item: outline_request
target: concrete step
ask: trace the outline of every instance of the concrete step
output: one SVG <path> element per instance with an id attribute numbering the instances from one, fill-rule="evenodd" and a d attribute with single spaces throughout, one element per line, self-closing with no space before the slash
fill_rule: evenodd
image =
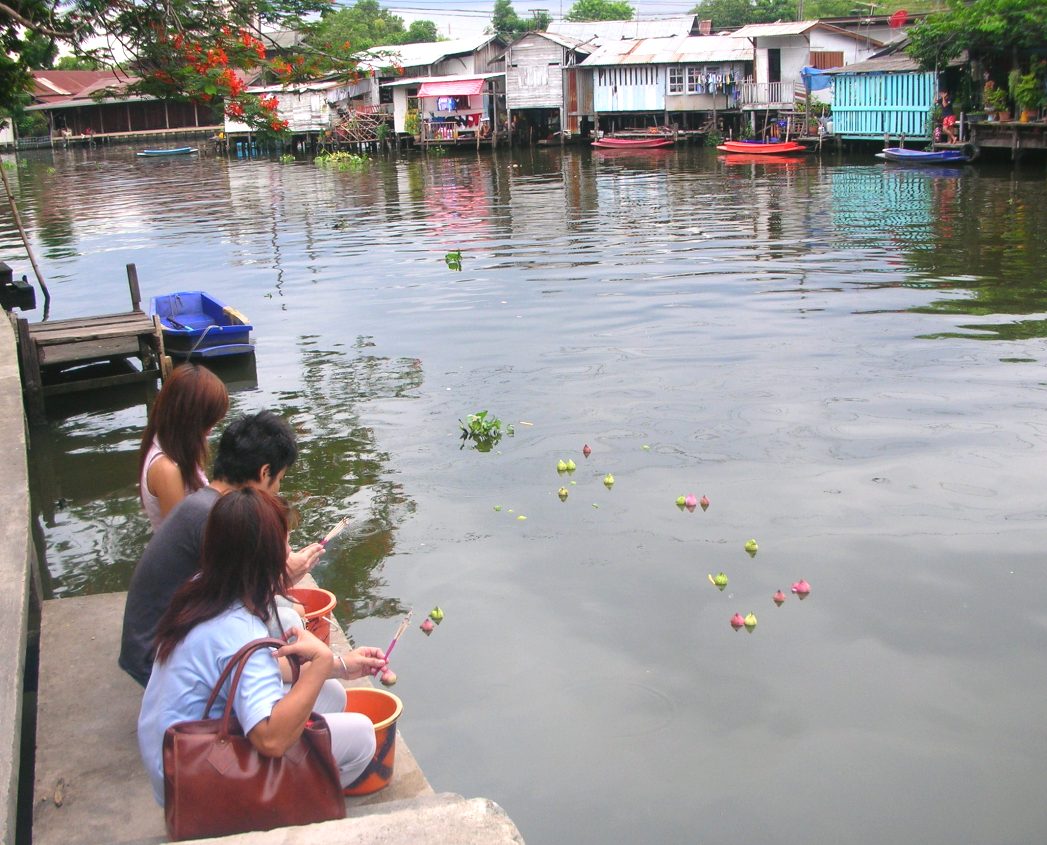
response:
<path id="1" fill-rule="evenodd" d="M 120 593 L 45 601 L 42 614 L 33 833 L 34 845 L 149 845 L 167 841 L 162 810 L 156 805 L 138 753 L 136 727 L 142 691 L 116 664 L 126 594 Z M 347 799 L 349 819 L 325 824 L 340 826 L 336 839 L 323 841 L 411 842 L 421 823 L 461 827 L 463 837 L 503 836 L 508 829 L 515 838 L 462 838 L 463 843 L 521 842 L 513 824 L 497 806 L 483 799 L 466 800 L 458 796 L 433 796 L 433 791 L 398 730 L 394 774 L 388 787 L 372 795 Z M 291 827 L 264 834 L 279 837 L 258 842 L 305 842 Z M 406 838 L 346 839 L 349 830 L 370 830 L 369 836 L 402 836 Z M 336 628 L 332 630 L 332 645 L 336 650 L 347 646 L 343 633 Z"/>

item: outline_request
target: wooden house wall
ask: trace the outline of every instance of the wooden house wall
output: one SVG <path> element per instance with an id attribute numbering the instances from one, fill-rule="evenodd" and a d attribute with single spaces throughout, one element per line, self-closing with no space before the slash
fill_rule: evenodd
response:
<path id="1" fill-rule="evenodd" d="M 896 137 L 902 135 L 914 139 L 929 139 L 929 119 L 934 103 L 937 86 L 934 72 L 915 72 L 836 74 L 834 84 L 833 123 L 835 134 L 844 138 L 865 139 L 881 139 L 885 134 Z"/>
<path id="2" fill-rule="evenodd" d="M 507 55 L 506 78 L 507 107 L 512 110 L 531 108 L 561 108 L 564 104 L 564 81 L 563 77 L 564 47 L 543 37 L 533 35 L 514 44 Z"/>
<path id="3" fill-rule="evenodd" d="M 665 106 L 665 70 L 663 66 L 638 65 L 600 66 L 593 68 L 593 88 L 594 108 L 597 113 L 663 111 Z"/>
<path id="4" fill-rule="evenodd" d="M 189 103 L 147 100 L 121 103 L 92 103 L 74 107 L 48 110 L 55 129 L 67 128 L 74 134 L 82 134 L 86 128 L 95 133 L 149 132 L 159 130 L 221 125 L 222 119 L 216 109 Z"/>

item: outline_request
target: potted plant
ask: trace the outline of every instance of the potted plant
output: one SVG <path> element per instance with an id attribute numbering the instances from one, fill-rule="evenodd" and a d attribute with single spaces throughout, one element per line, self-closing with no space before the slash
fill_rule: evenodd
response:
<path id="1" fill-rule="evenodd" d="M 1044 91 L 1043 84 L 1036 78 L 1035 73 L 1031 73 L 1021 75 L 1017 75 L 1013 82 L 1012 92 L 1017 108 L 1021 110 L 1020 122 L 1027 123 L 1031 118 L 1031 113 L 1041 107 L 1044 101 Z"/>
<path id="2" fill-rule="evenodd" d="M 1000 120 L 1005 120 L 1007 113 L 1008 97 L 1006 91 L 996 86 L 992 80 L 987 80 L 983 88 L 983 105 L 991 121 L 994 114 Z"/>

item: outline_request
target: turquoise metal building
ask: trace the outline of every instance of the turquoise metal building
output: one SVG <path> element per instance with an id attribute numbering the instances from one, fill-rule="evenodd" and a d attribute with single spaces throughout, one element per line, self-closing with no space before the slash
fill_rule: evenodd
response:
<path id="1" fill-rule="evenodd" d="M 834 134 L 846 140 L 881 140 L 886 136 L 918 140 L 930 140 L 932 136 L 932 113 L 938 88 L 938 78 L 936 72 L 920 70 L 914 61 L 904 54 L 895 53 L 829 71 L 834 81 L 832 113 Z"/>

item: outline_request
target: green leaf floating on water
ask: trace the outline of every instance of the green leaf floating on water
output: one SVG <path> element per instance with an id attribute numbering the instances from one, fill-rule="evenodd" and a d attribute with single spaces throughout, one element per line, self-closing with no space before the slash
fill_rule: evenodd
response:
<path id="1" fill-rule="evenodd" d="M 452 252 L 445 253 L 445 259 L 448 269 L 452 270 L 461 271 L 462 269 L 462 254 L 460 249 Z"/>

